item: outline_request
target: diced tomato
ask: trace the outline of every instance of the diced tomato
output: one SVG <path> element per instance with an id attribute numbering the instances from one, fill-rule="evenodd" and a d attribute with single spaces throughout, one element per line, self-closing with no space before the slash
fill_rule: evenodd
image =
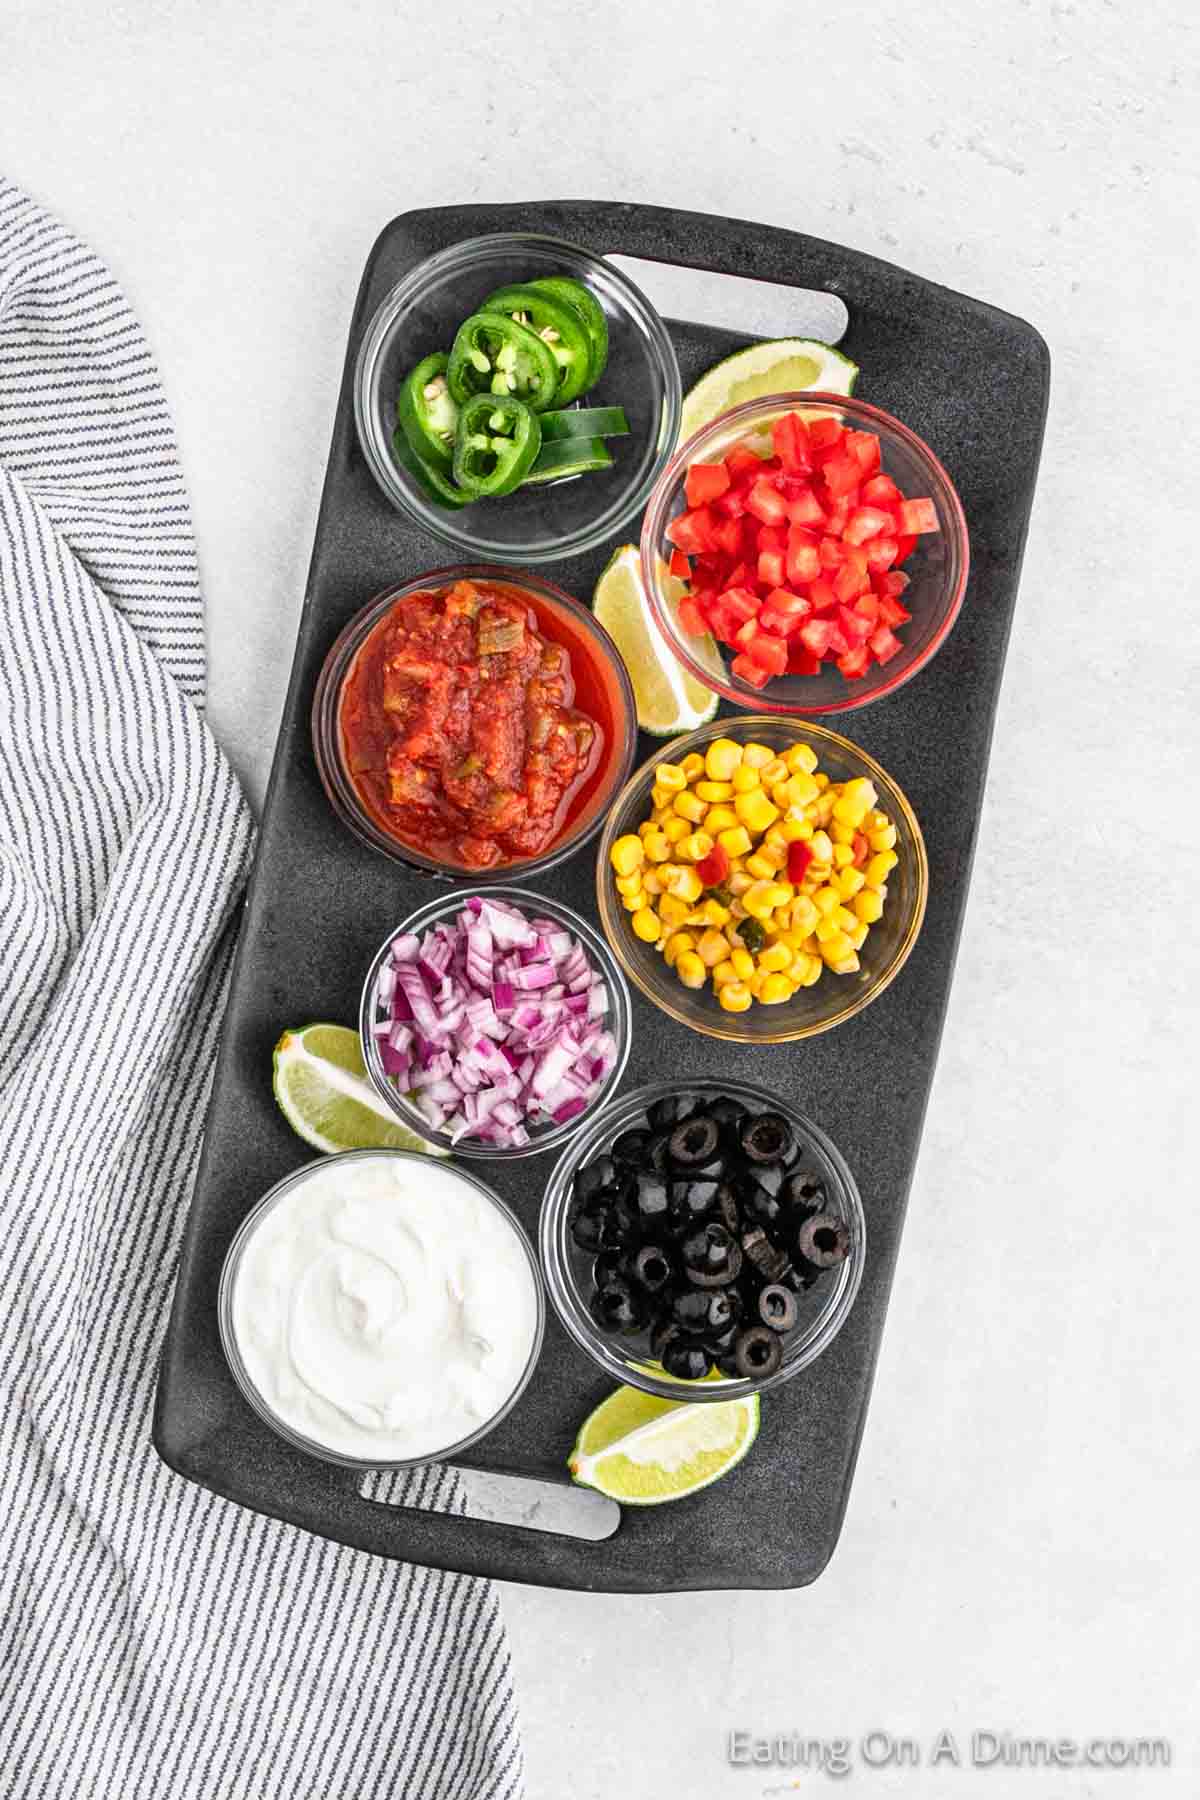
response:
<path id="1" fill-rule="evenodd" d="M 690 581 L 691 575 L 691 562 L 689 558 L 683 551 L 676 549 L 672 551 L 669 563 L 669 570 L 671 575 L 685 581 Z"/>
<path id="2" fill-rule="evenodd" d="M 901 491 L 893 480 L 885 474 L 877 474 L 865 482 L 862 489 L 862 500 L 865 505 L 891 507 L 899 503 L 903 497 Z"/>
<path id="3" fill-rule="evenodd" d="M 892 514 L 870 506 L 858 506 L 850 516 L 843 535 L 844 542 L 853 545 L 860 545 L 888 531 L 892 524 Z"/>
<path id="4" fill-rule="evenodd" d="M 907 535 L 902 533 L 898 539 L 898 546 L 897 563 L 903 563 L 912 552 L 916 544 L 916 535 Z"/>
<path id="5" fill-rule="evenodd" d="M 808 439 L 812 450 L 825 450 L 840 445 L 843 435 L 843 428 L 837 420 L 832 418 L 816 419 L 808 425 Z"/>
<path id="6" fill-rule="evenodd" d="M 866 676 L 871 660 L 869 648 L 865 645 L 860 645 L 838 657 L 837 662 L 838 669 L 847 680 L 855 680 Z"/>
<path id="7" fill-rule="evenodd" d="M 785 558 L 783 553 L 777 550 L 766 550 L 760 552 L 757 566 L 759 583 L 769 588 L 782 585 L 785 579 L 791 579 L 790 574 L 785 576 Z"/>
<path id="8" fill-rule="evenodd" d="M 739 518 L 721 516 L 713 528 L 712 535 L 717 548 L 726 556 L 732 558 L 739 554 L 742 544 L 742 524 Z"/>
<path id="9" fill-rule="evenodd" d="M 770 671 L 756 663 L 747 654 L 740 654 L 732 659 L 731 670 L 748 684 L 757 689 L 764 688 L 771 678 Z"/>
<path id="10" fill-rule="evenodd" d="M 815 854 L 810 844 L 803 841 L 794 841 L 788 845 L 787 860 L 787 880 L 797 888 L 803 881 Z"/>
<path id="11" fill-rule="evenodd" d="M 870 852 L 869 841 L 863 832 L 859 831 L 854 834 L 852 842 L 853 862 L 852 866 L 862 867 L 868 859 Z"/>
<path id="12" fill-rule="evenodd" d="M 729 854 L 723 846 L 717 843 L 710 852 L 696 863 L 696 871 L 705 888 L 719 885 L 725 881 L 730 873 L 731 863 Z"/>
<path id="13" fill-rule="evenodd" d="M 856 564 L 848 560 L 836 574 L 833 581 L 833 590 L 835 597 L 839 602 L 848 603 L 870 587 L 869 575 Z"/>
<path id="14" fill-rule="evenodd" d="M 819 579 L 812 583 L 809 589 L 809 597 L 816 612 L 824 612 L 832 608 L 837 604 L 838 598 L 833 586 L 828 580 Z"/>
<path id="15" fill-rule="evenodd" d="M 880 599 L 875 593 L 868 592 L 858 597 L 853 603 L 853 611 L 873 625 L 877 623 L 879 619 Z"/>
<path id="16" fill-rule="evenodd" d="M 740 518 L 745 512 L 745 489 L 731 487 L 714 502 L 714 510 L 725 517 Z"/>
<path id="17" fill-rule="evenodd" d="M 898 601 L 887 595 L 880 595 L 878 599 L 878 616 L 880 623 L 892 628 L 909 621 L 912 616 L 911 612 Z"/>
<path id="18" fill-rule="evenodd" d="M 885 664 L 903 648 L 901 642 L 887 625 L 881 625 L 871 636 L 869 642 L 871 651 L 878 663 Z"/>
<path id="19" fill-rule="evenodd" d="M 811 487 L 806 487 L 803 492 L 789 498 L 787 510 L 789 519 L 792 524 L 802 527 L 821 528 L 825 526 L 826 514 Z"/>
<path id="20" fill-rule="evenodd" d="M 875 627 L 871 621 L 860 614 L 854 608 L 840 607 L 837 616 L 840 628 L 847 641 L 852 645 L 864 643 L 869 639 Z"/>
<path id="21" fill-rule="evenodd" d="M 783 640 L 765 632 L 761 632 L 748 647 L 748 655 L 759 666 L 766 669 L 771 676 L 782 675 L 786 670 L 788 653 L 786 645 Z"/>
<path id="22" fill-rule="evenodd" d="M 839 618 L 835 617 L 828 621 L 830 629 L 829 640 L 829 651 L 835 657 L 843 655 L 857 647 L 842 629 Z"/>
<path id="23" fill-rule="evenodd" d="M 828 535 L 840 539 L 854 504 L 852 497 L 848 496 L 832 505 L 826 517 L 824 529 Z"/>
<path id="24" fill-rule="evenodd" d="M 763 466 L 763 459 L 743 445 L 738 445 L 725 456 L 725 466 L 732 483 L 736 485 L 744 485 L 750 478 L 759 475 Z"/>
<path id="25" fill-rule="evenodd" d="M 709 629 L 696 601 L 689 596 L 685 596 L 678 602 L 677 615 L 681 628 L 689 635 L 704 635 Z"/>
<path id="26" fill-rule="evenodd" d="M 675 547 L 689 555 L 711 551 L 716 547 L 714 535 L 714 519 L 707 509 L 702 508 L 683 513 L 671 521 L 666 530 L 667 537 Z"/>
<path id="27" fill-rule="evenodd" d="M 790 413 L 775 421 L 772 429 L 773 447 L 785 471 L 792 474 L 805 472 L 811 469 L 812 463 L 807 430 L 801 415 Z"/>
<path id="28" fill-rule="evenodd" d="M 778 488 L 767 478 L 760 476 L 751 486 L 746 503 L 748 511 L 766 525 L 779 525 L 788 519 L 788 502 Z"/>
<path id="29" fill-rule="evenodd" d="M 789 647 L 788 673 L 795 675 L 812 676 L 820 672 L 821 660 L 794 641 Z"/>
<path id="30" fill-rule="evenodd" d="M 689 508 L 696 508 L 710 504 L 727 491 L 732 484 L 728 470 L 722 462 L 712 463 L 695 462 L 689 466 L 685 479 L 685 495 Z"/>
<path id="31" fill-rule="evenodd" d="M 827 535 L 821 538 L 818 548 L 821 567 L 826 570 L 834 570 L 840 567 L 845 559 L 841 540 Z"/>
<path id="32" fill-rule="evenodd" d="M 819 578 L 821 571 L 821 563 L 818 549 L 804 528 L 793 525 L 789 531 L 786 561 L 786 573 L 788 582 L 794 585 L 806 584 Z"/>
<path id="33" fill-rule="evenodd" d="M 860 476 L 869 475 L 880 468 L 881 455 L 879 439 L 872 433 L 855 430 L 848 430 L 845 435 L 844 446 L 847 453 L 854 459 L 860 471 Z"/>
<path id="34" fill-rule="evenodd" d="M 840 453 L 824 463 L 823 474 L 825 485 L 832 498 L 836 499 L 858 488 L 861 478 L 861 467 L 852 456 Z"/>
<path id="35" fill-rule="evenodd" d="M 936 508 L 931 498 L 904 499 L 899 506 L 901 533 L 908 535 L 917 535 L 939 530 Z"/>
<path id="36" fill-rule="evenodd" d="M 784 637 L 789 637 L 798 631 L 805 618 L 811 615 L 812 607 L 810 600 L 803 596 L 795 594 L 784 588 L 776 588 L 768 595 L 759 614 L 759 622 L 763 628 Z"/>
<path id="37" fill-rule="evenodd" d="M 805 649 L 818 659 L 822 658 L 828 653 L 834 628 L 830 620 L 810 619 L 802 626 L 798 635 Z"/>
<path id="38" fill-rule="evenodd" d="M 757 615 L 739 626 L 734 633 L 734 642 L 742 649 L 748 650 L 756 637 L 760 634 L 761 628 Z"/>
<path id="39" fill-rule="evenodd" d="M 759 608 L 759 601 L 757 596 L 746 588 L 740 586 L 729 588 L 723 591 L 720 598 L 722 604 L 730 615 L 740 624 L 755 619 Z"/>
<path id="40" fill-rule="evenodd" d="M 879 536 L 869 540 L 866 546 L 868 567 L 872 573 L 884 572 L 889 569 L 895 560 L 897 549 L 897 539 L 889 536 Z"/>

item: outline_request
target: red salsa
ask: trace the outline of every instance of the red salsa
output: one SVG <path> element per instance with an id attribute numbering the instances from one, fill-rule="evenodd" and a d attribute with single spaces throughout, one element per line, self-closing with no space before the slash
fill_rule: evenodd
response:
<path id="1" fill-rule="evenodd" d="M 397 600 L 366 637 L 344 681 L 339 702 L 339 731 L 345 767 L 363 808 L 383 831 L 435 861 L 481 869 L 538 855 L 560 835 L 602 757 L 605 735 L 598 718 L 576 707 L 575 677 L 570 650 L 542 630 L 532 595 L 521 590 L 462 580 L 447 589 L 414 592 Z"/>

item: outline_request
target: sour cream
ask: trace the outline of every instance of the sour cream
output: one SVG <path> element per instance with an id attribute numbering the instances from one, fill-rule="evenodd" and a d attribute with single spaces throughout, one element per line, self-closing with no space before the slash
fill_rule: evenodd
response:
<path id="1" fill-rule="evenodd" d="M 536 1269 L 517 1227 L 489 1196 L 458 1172 L 432 1158 L 406 1158 L 384 1154 L 329 1157 L 270 1204 L 244 1240 L 233 1273 L 228 1319 L 245 1375 L 267 1410 L 292 1431 L 338 1455 L 380 1464 L 436 1455 L 481 1430 L 521 1386 L 538 1340 L 542 1314 Z"/>

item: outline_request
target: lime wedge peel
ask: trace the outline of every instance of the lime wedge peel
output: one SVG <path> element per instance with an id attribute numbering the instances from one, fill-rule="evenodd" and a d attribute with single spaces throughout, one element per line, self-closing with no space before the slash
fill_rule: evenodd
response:
<path id="1" fill-rule="evenodd" d="M 714 366 L 691 389 L 683 402 L 679 438 L 680 444 L 734 406 L 776 394 L 813 390 L 846 395 L 852 394 L 859 367 L 834 347 L 815 340 L 797 339 L 765 340 L 733 354 Z"/>
<path id="2" fill-rule="evenodd" d="M 445 1156 L 447 1152 L 429 1143 L 400 1123 L 371 1085 L 363 1063 L 358 1033 L 339 1025 L 320 1023 L 284 1032 L 275 1047 L 273 1085 L 276 1101 L 294 1131 L 314 1149 L 329 1154 L 355 1149 L 392 1148 Z"/>
<path id="3" fill-rule="evenodd" d="M 567 1464 L 572 1478 L 626 1505 L 655 1506 L 696 1493 L 725 1476 L 743 1460 L 757 1438 L 760 1424 L 760 1402 L 757 1394 L 726 1402 L 692 1403 L 666 1400 L 623 1386 L 600 1405 L 584 1423 Z"/>
<path id="4" fill-rule="evenodd" d="M 640 553 L 634 545 L 624 545 L 615 552 L 598 581 L 594 597 L 594 614 L 612 637 L 625 664 L 634 689 L 639 726 L 654 736 L 671 738 L 693 730 L 715 717 L 719 697 L 685 670 L 663 636 L 653 616 L 643 582 Z M 715 641 L 708 635 L 687 640 L 697 661 L 711 666 L 715 677 L 725 680 L 725 670 Z M 686 589 L 661 566 L 660 573 L 667 605 L 675 605 Z"/>

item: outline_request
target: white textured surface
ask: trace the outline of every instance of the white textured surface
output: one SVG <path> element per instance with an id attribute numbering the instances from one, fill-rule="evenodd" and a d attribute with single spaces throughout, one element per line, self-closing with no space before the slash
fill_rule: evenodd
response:
<path id="1" fill-rule="evenodd" d="M 1164 1733 L 1176 1746 L 1170 1773 L 856 1772 L 841 1787 L 876 1795 L 1186 1796 L 1197 1792 L 1196 1403 L 1200 1247 L 1193 1143 L 1200 833 L 1186 764 L 1196 750 L 1195 481 L 1183 476 L 1196 391 L 1197 28 L 1185 3 L 923 6 L 860 0 L 815 14 L 772 0 L 731 12 L 693 4 L 442 4 L 94 6 L 9 1 L 4 11 L 0 98 L 7 169 L 98 245 L 127 287 L 160 357 L 193 493 L 210 611 L 212 719 L 257 799 L 265 781 L 306 568 L 350 306 L 364 256 L 381 222 L 404 206 L 554 193 L 646 199 L 799 226 L 870 250 L 1032 319 L 1056 359 L 1050 428 L 997 733 L 973 895 L 867 1435 L 839 1555 L 811 1592 L 639 1601 L 507 1590 L 535 1800 L 790 1792 L 791 1772 L 726 1768 L 723 1733 L 735 1727 L 829 1735 L 996 1727 L 1045 1736 Z M 1150 401 L 1127 384 L 1166 375 Z"/>

